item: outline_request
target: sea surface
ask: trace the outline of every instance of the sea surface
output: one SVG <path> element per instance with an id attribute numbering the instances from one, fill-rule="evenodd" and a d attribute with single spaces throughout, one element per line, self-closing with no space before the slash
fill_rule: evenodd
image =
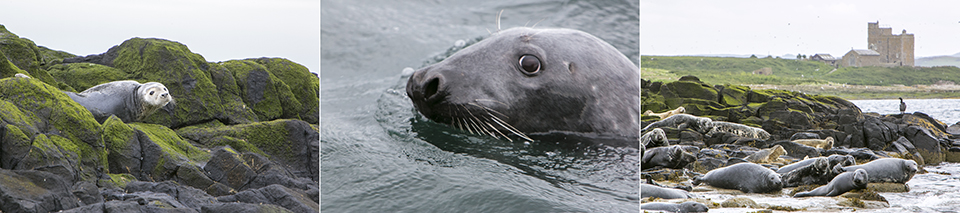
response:
<path id="1" fill-rule="evenodd" d="M 369 1 L 323 0 L 321 7 L 321 212 L 637 212 L 639 208 L 639 154 L 637 149 L 605 146 L 559 146 L 546 141 L 527 143 L 472 135 L 426 120 L 414 110 L 404 88 L 410 71 L 436 62 L 464 44 L 469 44 L 500 29 L 522 26 L 574 28 L 590 33 L 610 43 L 637 64 L 639 60 L 639 1 L 561 1 L 527 0 L 489 1 L 457 0 L 407 1 L 373 0 Z"/>
<path id="2" fill-rule="evenodd" d="M 960 99 L 904 99 L 903 101 L 907 106 L 906 113 L 921 112 L 926 114 L 948 125 L 951 125 L 960 122 Z M 849 100 L 861 108 L 861 112 L 875 112 L 881 114 L 900 114 L 899 107 L 900 101 L 897 99 L 891 99 L 887 100 Z"/>

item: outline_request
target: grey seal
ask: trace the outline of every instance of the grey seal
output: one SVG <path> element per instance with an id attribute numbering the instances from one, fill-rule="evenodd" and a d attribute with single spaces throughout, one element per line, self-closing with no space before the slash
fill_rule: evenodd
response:
<path id="1" fill-rule="evenodd" d="M 667 199 L 675 199 L 692 198 L 696 197 L 691 193 L 683 190 L 678 189 L 666 188 L 650 184 L 642 183 L 641 186 L 641 198 L 653 197 Z"/>
<path id="2" fill-rule="evenodd" d="M 889 182 L 898 183 L 904 183 L 910 180 L 918 170 L 918 166 L 916 162 L 912 160 L 908 160 L 893 158 L 882 158 L 860 165 L 843 167 L 843 171 L 854 171 L 858 169 L 864 169 L 868 173 L 870 182 L 873 183 Z"/>
<path id="3" fill-rule="evenodd" d="M 169 94 L 168 90 L 163 84 L 156 82 L 149 82 L 142 84 L 135 81 L 126 80 L 124 81 L 115 81 L 97 85 L 90 88 L 79 93 L 65 92 L 70 98 L 90 111 L 98 122 L 102 123 L 113 114 L 125 122 L 139 122 L 159 109 L 165 106 L 169 103 L 175 103 L 173 97 Z"/>
<path id="4" fill-rule="evenodd" d="M 441 62 L 419 69 L 411 75 L 407 83 L 406 92 L 416 109 L 425 117 L 435 122 L 443 123 L 468 132 L 510 139 L 514 135 L 532 141 L 527 135 L 534 133 L 568 132 L 618 136 L 626 138 L 635 144 L 639 137 L 639 67 L 608 43 L 588 33 L 571 29 L 539 29 L 519 27 L 500 31 L 455 53 Z"/>
<path id="5" fill-rule="evenodd" d="M 782 167 L 777 170 L 777 173 L 784 174 L 789 172 L 798 168 L 804 167 L 816 161 L 816 159 L 823 158 L 827 158 L 830 168 L 836 167 L 837 165 L 841 166 L 839 167 L 852 166 L 856 164 L 855 158 L 851 155 L 846 155 L 832 154 L 832 155 L 825 157 L 810 158 L 787 165 Z"/>
<path id="6" fill-rule="evenodd" d="M 655 128 L 644 134 L 641 137 L 641 148 L 645 150 L 649 146 L 650 148 L 658 146 L 670 146 L 669 141 L 665 133 L 661 128 Z"/>
<path id="7" fill-rule="evenodd" d="M 721 188 L 739 190 L 746 193 L 761 193 L 776 192 L 782 190 L 781 176 L 772 170 L 757 164 L 748 162 L 744 162 L 712 170 L 701 176 L 695 177 L 693 181 L 694 186 L 702 183 L 706 183 L 711 186 Z"/>
<path id="8" fill-rule="evenodd" d="M 641 207 L 642 210 L 651 211 L 661 211 L 682 213 L 695 212 L 708 212 L 709 208 L 705 205 L 697 202 L 690 201 L 678 204 L 659 202 L 642 204 Z"/>
<path id="9" fill-rule="evenodd" d="M 816 188 L 808 192 L 801 192 L 794 195 L 794 197 L 821 196 L 837 196 L 854 189 L 865 189 L 868 183 L 869 175 L 864 169 L 858 169 L 854 171 L 842 173 L 833 178 L 828 184 Z"/>
<path id="10" fill-rule="evenodd" d="M 672 168 L 677 169 L 682 168 L 688 164 L 696 161 L 696 155 L 686 151 L 681 145 L 671 145 L 673 146 L 651 148 L 642 153 L 641 165 L 641 169 L 652 168 L 658 166 L 666 168 Z"/>
<path id="11" fill-rule="evenodd" d="M 712 123 L 713 123 L 712 119 L 704 117 L 698 117 L 693 115 L 685 114 L 677 114 L 666 118 L 650 124 L 643 128 L 644 132 L 650 129 L 666 127 L 679 128 L 689 128 L 693 130 L 701 133 L 705 133 L 713 128 Z"/>
<path id="12" fill-rule="evenodd" d="M 712 128 L 704 135 L 710 137 L 714 134 L 718 133 L 723 132 L 731 133 L 741 137 L 751 138 L 755 138 L 763 140 L 770 139 L 771 135 L 763 129 L 736 123 L 720 121 L 713 121 L 711 125 Z"/>

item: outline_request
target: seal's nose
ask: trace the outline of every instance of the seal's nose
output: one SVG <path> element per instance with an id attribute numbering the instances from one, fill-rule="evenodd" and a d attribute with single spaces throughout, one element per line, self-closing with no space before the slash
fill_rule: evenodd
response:
<path id="1" fill-rule="evenodd" d="M 423 69 L 415 72 L 410 78 L 408 82 L 407 89 L 408 96 L 415 101 L 421 101 L 432 100 L 438 98 L 444 94 L 442 90 L 444 82 L 443 77 L 440 73 L 434 72 L 430 72 L 430 69 Z"/>

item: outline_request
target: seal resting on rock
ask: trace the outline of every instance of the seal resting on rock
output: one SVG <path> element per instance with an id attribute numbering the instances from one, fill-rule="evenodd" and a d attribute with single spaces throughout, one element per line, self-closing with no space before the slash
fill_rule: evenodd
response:
<path id="1" fill-rule="evenodd" d="M 659 146 L 668 146 L 670 145 L 665 133 L 661 128 L 655 128 L 648 132 L 644 133 L 641 137 L 641 147 L 645 150 L 648 146 L 652 147 Z"/>
<path id="2" fill-rule="evenodd" d="M 711 127 L 710 131 L 705 134 L 705 136 L 710 137 L 714 134 L 718 133 L 723 132 L 731 133 L 741 137 L 755 138 L 763 140 L 770 139 L 771 135 L 763 129 L 736 123 L 720 121 L 712 121 Z"/>
<path id="3" fill-rule="evenodd" d="M 792 140 L 792 142 L 812 147 L 828 150 L 833 148 L 833 145 L 835 141 L 833 137 L 828 137 L 825 139 L 802 139 Z"/>
<path id="4" fill-rule="evenodd" d="M 745 160 L 755 163 L 769 163 L 776 162 L 781 160 L 780 156 L 787 154 L 786 150 L 780 145 L 775 146 L 767 149 L 762 149 L 759 151 L 746 157 Z"/>
<path id="5" fill-rule="evenodd" d="M 681 129 L 688 128 L 701 133 L 704 133 L 712 128 L 712 119 L 704 117 L 698 117 L 693 115 L 685 114 L 677 114 L 650 124 L 643 128 L 642 131 L 646 131 L 649 129 L 665 127 L 679 128 Z"/>
<path id="6" fill-rule="evenodd" d="M 890 182 L 897 183 L 904 183 L 910 180 L 918 170 L 918 166 L 916 162 L 912 160 L 907 160 L 895 158 L 883 158 L 874 160 L 865 164 L 845 167 L 843 167 L 843 171 L 854 171 L 858 169 L 865 169 L 869 176 L 869 182 L 874 183 Z"/>
<path id="7" fill-rule="evenodd" d="M 854 189 L 865 189 L 868 183 L 868 178 L 869 174 L 863 169 L 858 169 L 854 171 L 842 173 L 833 178 L 828 184 L 817 188 L 808 192 L 801 192 L 794 195 L 794 197 L 821 196 L 837 196 Z"/>
<path id="8" fill-rule="evenodd" d="M 678 189 L 666 188 L 649 184 L 643 183 L 641 186 L 641 198 L 653 197 L 667 199 L 677 199 L 692 198 L 696 197 L 691 193 L 683 190 Z"/>
<path id="9" fill-rule="evenodd" d="M 681 213 L 696 212 L 708 212 L 709 208 L 705 205 L 697 202 L 690 201 L 678 204 L 659 202 L 642 204 L 641 207 L 642 210 L 651 211 L 661 211 Z"/>
<path id="10" fill-rule="evenodd" d="M 126 80 L 124 81 L 115 81 L 97 85 L 79 93 L 65 92 L 70 98 L 90 111 L 98 122 L 102 123 L 113 114 L 125 122 L 137 122 L 141 121 L 146 117 L 152 114 L 158 109 L 165 106 L 169 103 L 175 103 L 173 97 L 169 94 L 168 90 L 163 84 L 156 82 L 149 82 L 142 84 L 135 81 Z"/>
<path id="11" fill-rule="evenodd" d="M 654 113 L 653 111 L 649 110 L 645 111 L 642 115 L 656 116 L 660 117 L 660 119 L 664 119 L 673 115 L 685 113 L 685 108 L 681 106 L 673 110 L 668 111 L 661 113 Z"/>
<path id="12" fill-rule="evenodd" d="M 828 161 L 829 167 L 833 168 L 839 165 L 841 167 L 856 165 L 856 159 L 850 155 L 846 155 L 832 154 L 831 156 L 825 157 L 808 158 L 782 167 L 777 170 L 777 173 L 785 174 L 795 169 L 806 166 L 810 164 L 815 162 L 818 158 L 826 158 Z"/>
<path id="13" fill-rule="evenodd" d="M 721 188 L 739 190 L 746 193 L 762 193 L 775 192 L 782 189 L 781 176 L 774 171 L 758 164 L 748 162 L 744 162 L 725 167 L 712 170 L 701 176 L 696 177 L 692 180 L 694 185 L 698 185 L 701 183 L 706 183 L 711 186 Z"/>
<path id="14" fill-rule="evenodd" d="M 588 33 L 571 29 L 539 29 L 520 27 L 500 31 L 455 53 L 441 62 L 419 69 L 411 75 L 407 83 L 406 92 L 415 107 L 424 117 L 468 132 L 510 139 L 509 135 L 516 135 L 530 141 L 529 134 L 559 132 L 576 134 L 582 133 L 621 137 L 635 144 L 639 137 L 640 115 L 639 104 L 639 67 L 610 44 Z"/>
<path id="15" fill-rule="evenodd" d="M 679 145 L 671 145 L 673 146 L 651 148 L 642 153 L 641 166 L 642 169 L 651 168 L 658 166 L 666 168 L 672 168 L 676 169 L 681 168 L 692 162 L 697 160 L 695 155 L 686 151 Z"/>

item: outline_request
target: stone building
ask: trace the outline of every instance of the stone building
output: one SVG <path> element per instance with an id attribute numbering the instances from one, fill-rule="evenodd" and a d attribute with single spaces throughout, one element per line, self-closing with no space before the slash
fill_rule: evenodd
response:
<path id="1" fill-rule="evenodd" d="M 810 60 L 822 62 L 831 66 L 837 67 L 837 58 L 836 58 L 829 54 L 822 53 L 818 53 L 810 57 Z"/>
<path id="2" fill-rule="evenodd" d="M 844 55 L 840 64 L 845 67 L 879 66 L 881 65 L 880 60 L 881 54 L 876 51 L 868 49 L 853 49 Z"/>
<path id="3" fill-rule="evenodd" d="M 914 66 L 914 34 L 908 34 L 904 29 L 900 35 L 894 35 L 891 28 L 879 28 L 879 22 L 868 22 L 868 50 L 852 50 L 845 54 L 840 64 L 842 66 L 884 66 L 888 67 L 897 66 Z M 847 58 L 849 57 L 859 57 L 857 58 Z"/>

